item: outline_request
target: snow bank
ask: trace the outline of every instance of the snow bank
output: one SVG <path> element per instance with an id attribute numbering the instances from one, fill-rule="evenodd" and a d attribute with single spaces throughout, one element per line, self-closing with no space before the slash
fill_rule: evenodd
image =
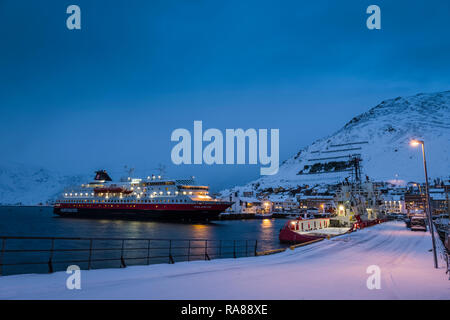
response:
<path id="1" fill-rule="evenodd" d="M 47 275 L 36 274 L 0 277 L 0 299 L 7 299 L 450 299 L 450 282 L 441 261 L 439 269 L 433 269 L 430 234 L 407 230 L 402 222 L 390 222 L 353 233 L 274 255 L 248 258 L 178 263 L 171 265 L 156 265 L 113 269 L 82 271 L 81 280 L 81 290 L 68 290 L 65 283 L 68 275 L 63 272 Z M 366 273 L 367 267 L 375 264 L 381 268 L 381 289 L 369 290 L 365 284 L 370 275 Z"/>

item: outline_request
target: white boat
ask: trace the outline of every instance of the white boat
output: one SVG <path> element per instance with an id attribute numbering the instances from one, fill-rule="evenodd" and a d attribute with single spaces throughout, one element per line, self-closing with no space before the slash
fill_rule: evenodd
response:
<path id="1" fill-rule="evenodd" d="M 273 216 L 272 212 L 268 213 L 264 213 L 260 212 L 262 213 L 255 213 L 255 218 L 263 219 L 272 218 L 272 214 Z"/>

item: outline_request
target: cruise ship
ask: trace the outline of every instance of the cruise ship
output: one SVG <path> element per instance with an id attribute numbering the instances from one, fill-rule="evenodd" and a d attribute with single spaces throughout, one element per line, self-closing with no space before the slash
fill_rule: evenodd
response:
<path id="1" fill-rule="evenodd" d="M 195 220 L 208 220 L 216 217 L 233 203 L 212 198 L 209 194 L 209 187 L 196 185 L 193 179 L 181 180 L 172 180 L 153 175 L 142 179 L 128 177 L 115 184 L 105 170 L 96 171 L 94 181 L 75 188 L 66 189 L 54 203 L 54 213 L 61 216 L 65 216 L 89 218 L 133 218 Z"/>

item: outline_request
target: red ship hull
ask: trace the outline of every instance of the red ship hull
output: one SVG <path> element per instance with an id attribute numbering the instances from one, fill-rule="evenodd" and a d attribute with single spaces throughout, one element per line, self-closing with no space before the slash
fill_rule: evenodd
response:
<path id="1" fill-rule="evenodd" d="M 172 204 L 143 204 L 139 203 L 133 204 L 113 204 L 97 203 L 93 204 L 91 203 L 85 204 L 59 203 L 54 206 L 54 213 L 61 216 L 89 218 L 117 218 L 140 219 L 165 219 L 207 220 L 216 218 L 226 209 L 232 204 L 224 201 L 219 203 L 211 203 Z"/>
<path id="2" fill-rule="evenodd" d="M 280 242 L 285 243 L 294 244 L 298 244 L 325 238 L 325 236 L 312 235 L 300 234 L 285 227 L 280 231 L 279 236 L 279 238 Z"/>
<path id="3" fill-rule="evenodd" d="M 294 244 L 298 244 L 320 239 L 323 239 L 327 237 L 327 235 L 321 234 L 301 234 L 295 231 L 291 224 L 292 221 L 290 221 L 280 230 L 279 237 L 280 242 L 285 243 Z M 386 219 L 377 219 L 369 221 L 362 221 L 358 215 L 357 220 L 358 222 L 354 223 L 352 227 L 345 233 L 351 232 L 357 229 L 361 229 L 375 225 L 381 223 L 386 222 Z"/>

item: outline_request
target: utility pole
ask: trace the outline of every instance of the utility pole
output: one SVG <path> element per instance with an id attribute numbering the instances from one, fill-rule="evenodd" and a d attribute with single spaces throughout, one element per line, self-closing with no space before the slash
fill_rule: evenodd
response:
<path id="1" fill-rule="evenodd" d="M 425 152 L 424 141 L 418 140 L 412 140 L 410 144 L 413 146 L 416 146 L 420 144 L 422 147 L 423 162 L 425 175 L 426 197 L 426 206 L 428 218 L 429 226 L 432 238 L 433 251 L 434 259 L 434 264 L 435 268 L 438 268 L 437 256 L 435 240 L 434 227 L 431 214 L 431 204 L 429 192 L 429 187 L 427 169 L 426 159 Z"/>

